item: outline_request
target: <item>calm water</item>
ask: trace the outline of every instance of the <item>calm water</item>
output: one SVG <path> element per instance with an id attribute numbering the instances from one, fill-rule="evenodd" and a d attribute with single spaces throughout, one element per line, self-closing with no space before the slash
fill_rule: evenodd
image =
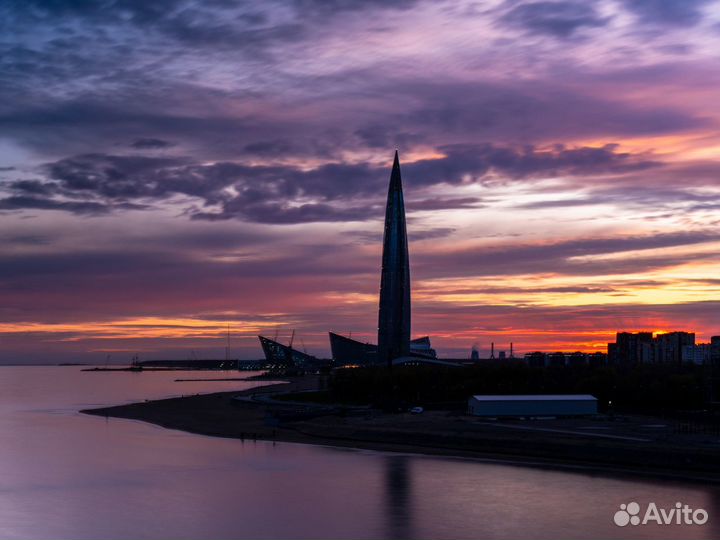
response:
<path id="1" fill-rule="evenodd" d="M 79 408 L 191 393 L 248 388 L 253 382 L 172 382 L 177 377 L 203 377 L 193 373 L 81 373 L 77 367 L 1 367 L 0 372 L 0 538 L 51 539 L 190 538 L 194 539 L 415 538 L 720 538 L 720 489 L 700 485 L 610 478 L 591 474 L 551 471 L 470 461 L 345 450 L 283 443 L 245 442 L 192 435 L 127 420 L 106 419 L 77 414 Z M 653 501 L 669 509 L 677 500 L 708 511 L 711 518 L 706 526 L 615 526 L 611 519 L 620 504 L 634 500 L 644 504 Z"/>

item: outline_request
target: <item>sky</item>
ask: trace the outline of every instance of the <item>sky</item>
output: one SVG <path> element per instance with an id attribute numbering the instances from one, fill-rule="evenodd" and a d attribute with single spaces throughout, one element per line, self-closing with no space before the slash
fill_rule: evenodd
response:
<path id="1" fill-rule="evenodd" d="M 227 326 L 231 328 L 231 356 L 260 358 L 259 332 L 287 343 L 294 328 L 296 346 L 318 356 L 329 356 L 328 330 L 375 342 L 383 213 L 393 152 L 399 149 L 407 209 L 413 295 L 413 337 L 429 334 L 440 356 L 467 357 L 471 348 L 507 350 L 512 340 L 517 354 L 538 350 L 604 351 L 617 330 L 695 331 L 699 342 L 720 333 L 720 99 L 720 2 L 703 0 L 491 0 L 464 3 L 432 0 L 204 0 L 11 0 L 0 3 L 0 363 L 128 361 L 136 352 L 142 358 L 223 358 Z"/>

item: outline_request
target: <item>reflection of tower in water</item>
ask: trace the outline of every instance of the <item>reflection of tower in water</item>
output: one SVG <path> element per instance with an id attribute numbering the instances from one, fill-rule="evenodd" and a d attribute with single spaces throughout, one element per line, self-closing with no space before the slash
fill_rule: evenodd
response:
<path id="1" fill-rule="evenodd" d="M 385 502 L 387 525 L 387 537 L 395 539 L 414 539 L 412 508 L 412 490 L 410 464 L 410 458 L 403 456 L 386 456 L 385 461 Z"/>
<path id="2" fill-rule="evenodd" d="M 707 511 L 710 516 L 716 516 L 720 515 L 720 489 L 713 489 L 709 485 L 706 489 L 709 491 L 706 498 L 707 502 L 705 506 L 699 505 L 697 507 L 702 507 Z M 706 526 L 709 526 L 709 531 L 708 538 L 720 538 L 720 520 L 714 519 L 711 518 Z"/>

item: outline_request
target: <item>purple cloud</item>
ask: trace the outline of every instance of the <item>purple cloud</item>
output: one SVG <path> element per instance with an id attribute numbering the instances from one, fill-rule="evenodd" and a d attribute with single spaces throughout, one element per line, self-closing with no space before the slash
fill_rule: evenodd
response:
<path id="1" fill-rule="evenodd" d="M 595 28 L 604 26 L 610 19 L 598 15 L 592 4 L 573 1 L 539 1 L 518 4 L 514 6 L 499 19 L 501 23 L 527 30 L 529 33 L 545 34 L 560 38 L 569 38 L 583 28 Z"/>

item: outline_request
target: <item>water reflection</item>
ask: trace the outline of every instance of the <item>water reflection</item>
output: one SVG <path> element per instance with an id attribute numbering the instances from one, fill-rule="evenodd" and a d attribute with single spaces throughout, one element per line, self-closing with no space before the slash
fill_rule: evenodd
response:
<path id="1" fill-rule="evenodd" d="M 79 415 L 78 408 L 184 393 L 205 391 L 241 389 L 251 382 L 175 384 L 173 374 L 151 373 L 92 374 L 66 368 L 0 368 L 0 539 L 71 538 L 82 540 L 125 538 L 197 540 L 207 538 L 248 539 L 419 539 L 589 539 L 703 539 L 720 537 L 720 491 L 718 487 L 486 464 L 466 460 L 364 452 L 285 443 L 201 437 L 128 420 Z M 616 527 L 611 519 L 620 504 L 635 500 L 643 504 L 653 501 L 668 509 L 677 501 L 708 510 L 711 519 L 705 527 Z"/>
<path id="2" fill-rule="evenodd" d="M 413 528 L 411 467 L 411 460 L 405 456 L 386 456 L 384 461 L 385 499 L 385 506 L 387 510 L 387 538 L 399 538 L 411 540 L 416 538 Z"/>
<path id="3" fill-rule="evenodd" d="M 708 512 L 710 519 L 706 526 L 713 532 L 709 533 L 715 538 L 720 538 L 720 489 L 714 486 L 716 489 L 709 489 L 706 497 L 707 501 L 707 505 L 705 508 Z"/>

